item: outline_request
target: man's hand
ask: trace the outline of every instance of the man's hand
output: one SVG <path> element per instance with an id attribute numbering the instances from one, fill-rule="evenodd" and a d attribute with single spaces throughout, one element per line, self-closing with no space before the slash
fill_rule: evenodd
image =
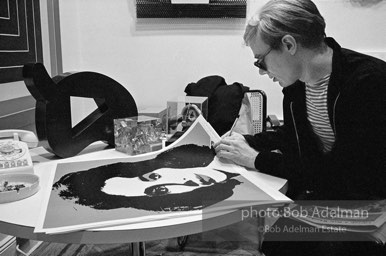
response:
<path id="1" fill-rule="evenodd" d="M 259 152 L 249 146 L 244 137 L 240 133 L 233 132 L 231 136 L 227 134 L 223 135 L 221 140 L 213 145 L 213 146 L 218 157 L 228 159 L 236 163 L 236 164 L 244 166 L 250 168 L 255 168 L 254 163 L 255 159 Z"/>

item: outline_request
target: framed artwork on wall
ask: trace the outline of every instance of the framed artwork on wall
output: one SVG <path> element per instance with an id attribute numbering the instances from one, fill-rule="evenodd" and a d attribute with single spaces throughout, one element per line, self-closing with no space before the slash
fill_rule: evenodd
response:
<path id="1" fill-rule="evenodd" d="M 40 9 L 39 0 L 8 0 L 10 1 L 0 0 L 0 83 L 5 83 L 23 80 L 22 71 L 23 65 L 30 62 L 43 62 L 40 16 Z"/>
<path id="2" fill-rule="evenodd" d="M 136 0 L 136 8 L 137 18 L 245 18 L 246 16 L 247 0 L 216 0 L 196 1 L 182 0 L 178 1 L 172 0 Z"/>
<path id="3" fill-rule="evenodd" d="M 135 30 L 147 32 L 151 30 L 156 31 L 172 31 L 179 30 L 183 31 L 206 30 L 215 30 L 238 31 L 244 29 L 248 0 L 137 0 L 135 1 L 130 1 L 131 7 L 135 10 L 132 15 L 135 19 Z"/>

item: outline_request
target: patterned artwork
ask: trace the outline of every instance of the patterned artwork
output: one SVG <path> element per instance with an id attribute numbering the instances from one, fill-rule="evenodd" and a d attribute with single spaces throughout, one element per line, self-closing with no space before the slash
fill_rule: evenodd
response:
<path id="1" fill-rule="evenodd" d="M 23 80 L 22 72 L 23 64 L 31 62 L 43 62 L 42 49 L 41 27 L 40 20 L 40 11 L 39 0 L 0 0 L 0 83 L 4 83 Z"/>

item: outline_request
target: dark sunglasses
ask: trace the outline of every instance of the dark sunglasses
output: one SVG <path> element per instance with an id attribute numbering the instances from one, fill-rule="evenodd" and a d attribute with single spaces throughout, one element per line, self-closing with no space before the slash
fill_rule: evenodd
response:
<path id="1" fill-rule="evenodd" d="M 267 52 L 264 54 L 263 54 L 261 58 L 257 59 L 254 63 L 255 66 L 260 69 L 264 71 L 267 71 L 267 69 L 266 65 L 264 61 L 264 58 L 271 52 L 272 48 L 269 48 Z"/>

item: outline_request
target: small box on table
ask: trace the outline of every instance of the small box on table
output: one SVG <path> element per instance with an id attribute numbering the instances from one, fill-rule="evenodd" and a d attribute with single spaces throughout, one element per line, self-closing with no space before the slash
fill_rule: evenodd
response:
<path id="1" fill-rule="evenodd" d="M 167 110 L 165 106 L 161 107 L 162 106 L 152 106 L 150 107 L 142 108 L 138 110 L 138 115 L 140 116 L 142 115 L 152 117 L 159 118 L 161 123 L 162 123 L 162 127 L 163 131 L 166 131 L 166 124 L 167 114 Z"/>
<path id="2" fill-rule="evenodd" d="M 138 116 L 118 119 L 114 119 L 114 128 L 115 150 L 131 155 L 135 155 L 149 152 L 157 150 L 162 148 L 162 140 L 164 133 L 162 130 L 162 124 L 160 119 L 152 117 L 140 115 L 142 116 Z"/>
<path id="3" fill-rule="evenodd" d="M 182 132 L 186 131 L 197 118 L 201 114 L 206 120 L 208 113 L 208 97 L 190 96 L 180 96 L 175 99 L 167 102 L 167 121 L 166 132 L 169 134 L 173 134 L 178 131 L 178 132 Z"/>

